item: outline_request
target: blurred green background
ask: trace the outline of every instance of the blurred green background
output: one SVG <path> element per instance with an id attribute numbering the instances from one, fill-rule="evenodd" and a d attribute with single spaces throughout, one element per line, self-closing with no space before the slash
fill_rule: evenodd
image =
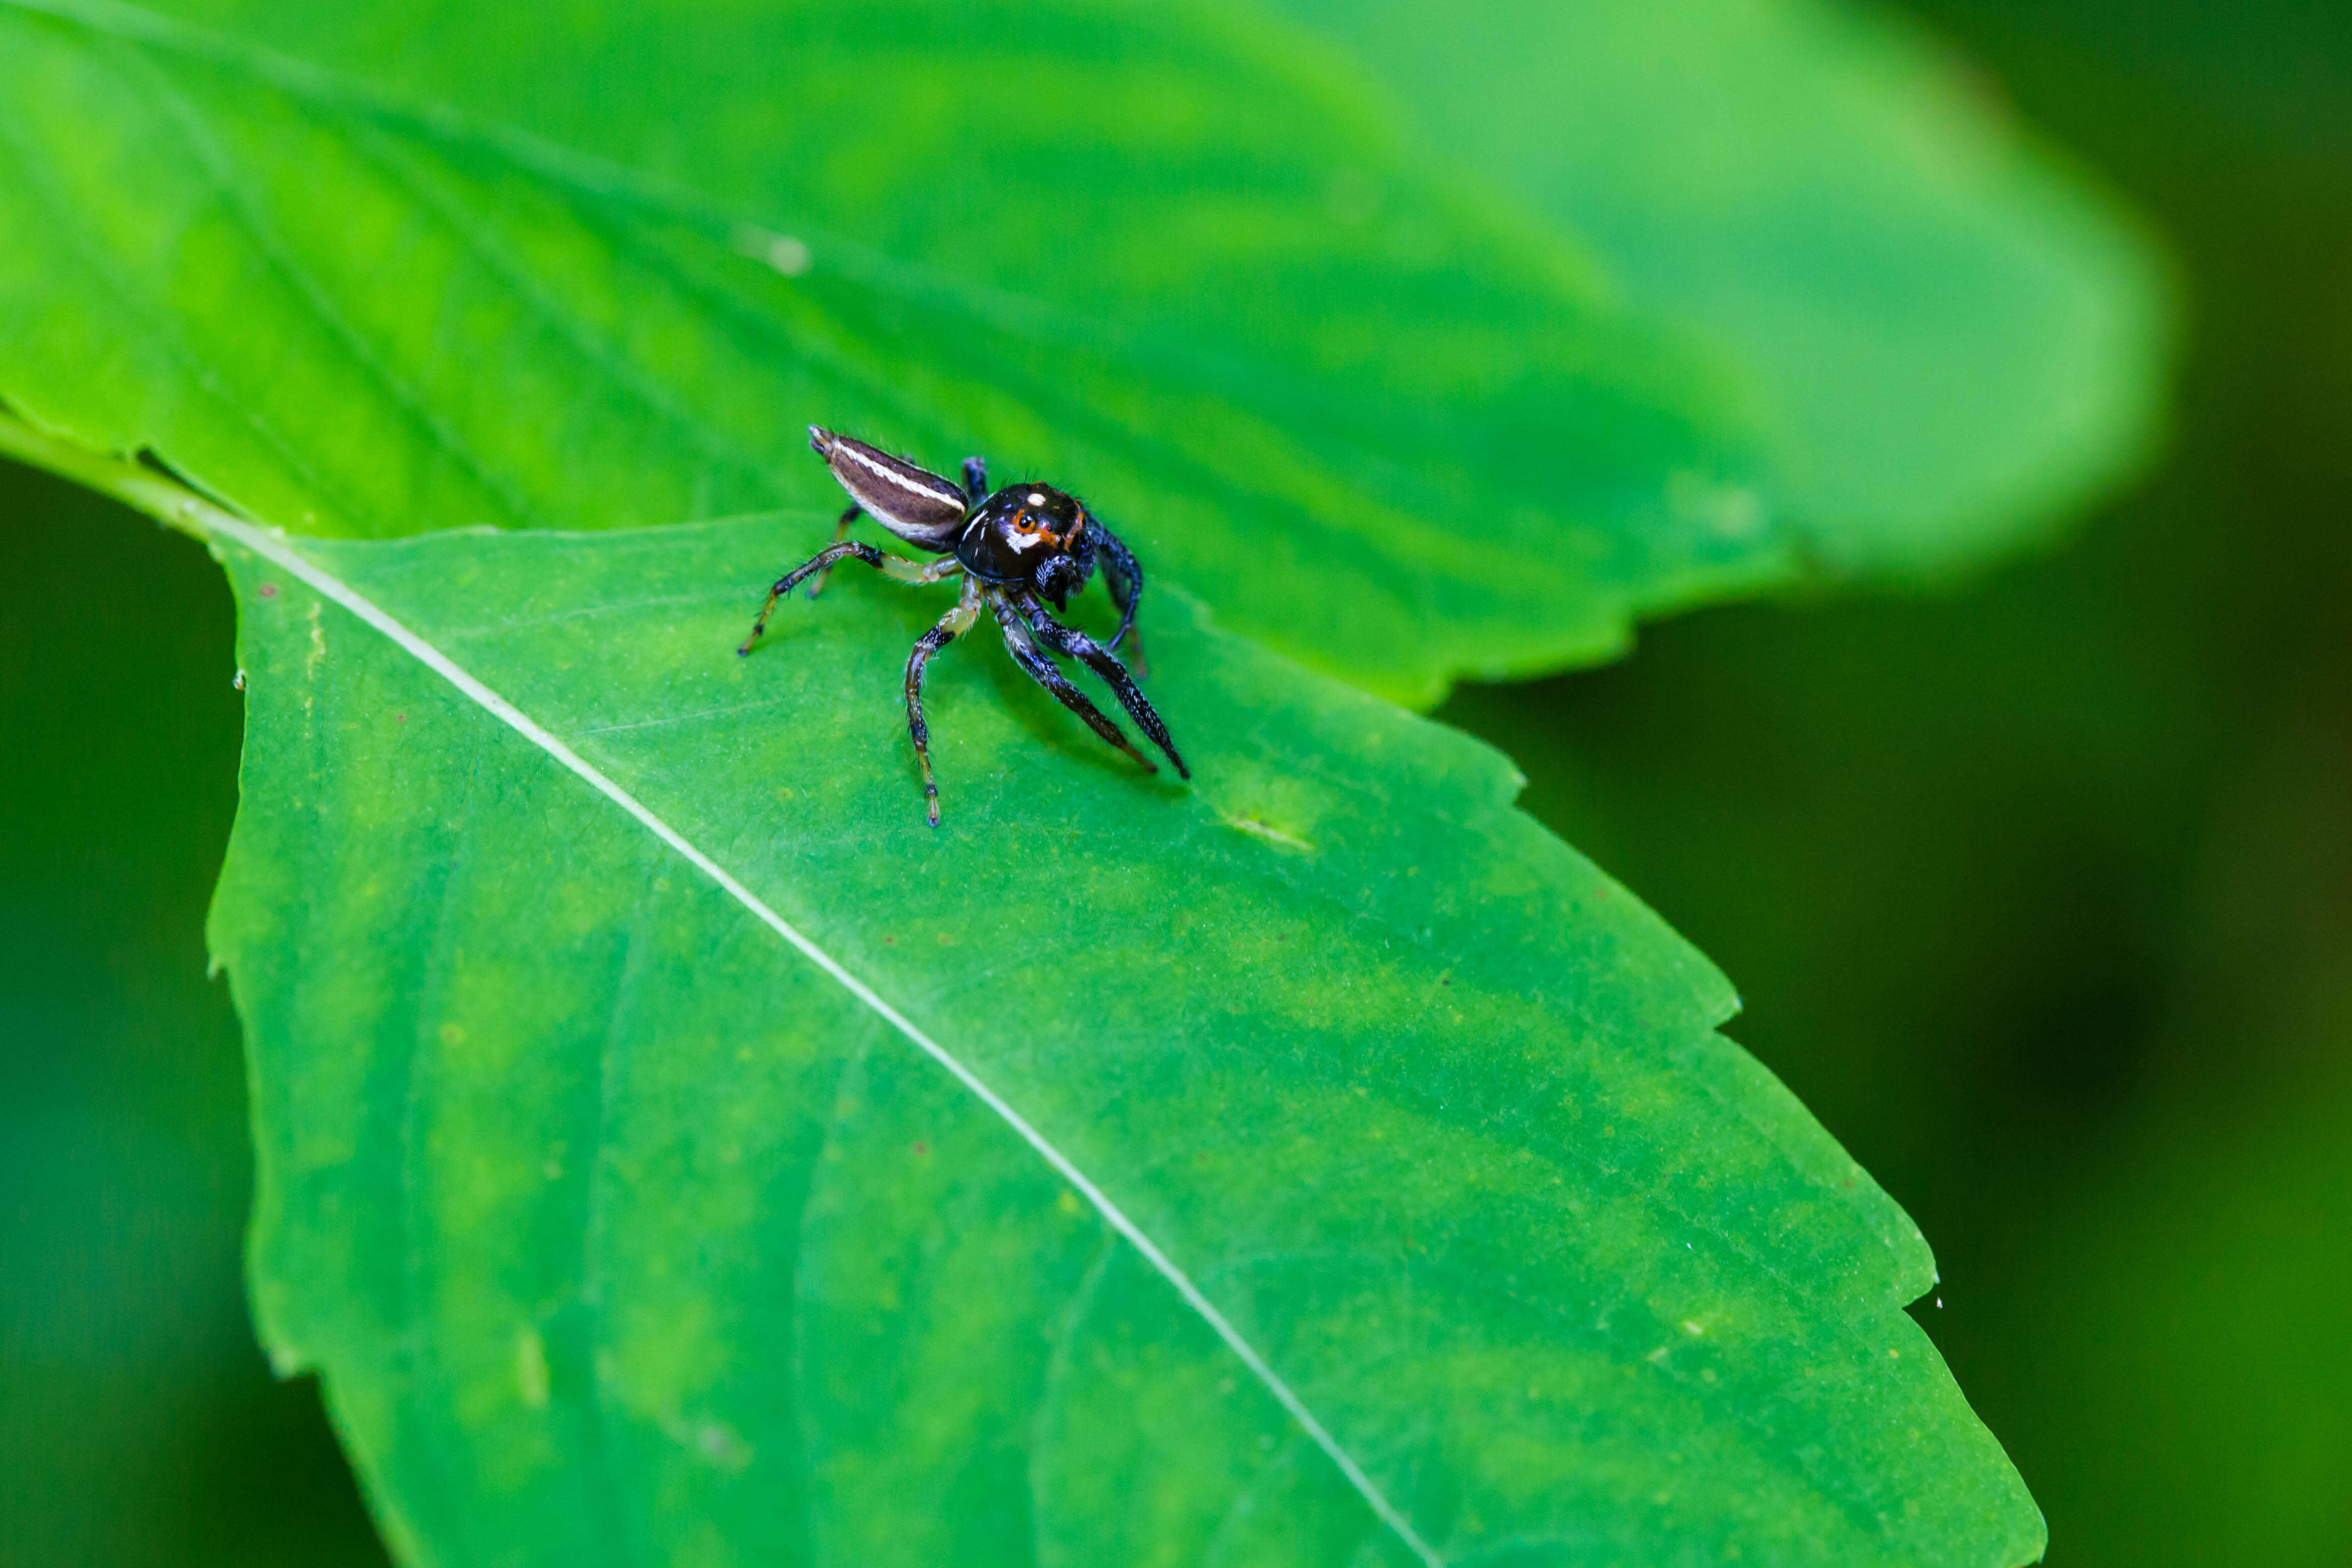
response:
<path id="1" fill-rule="evenodd" d="M 2352 1292 L 2352 6 L 1934 0 L 1916 6 L 2024 118 L 2137 204 L 2174 253 L 2189 317 L 2173 446 L 2160 469 L 2050 553 L 1930 595 L 1717 610 L 1652 628 L 1628 664 L 1539 684 L 1465 689 L 1441 714 L 1501 744 L 1530 775 L 1526 805 L 1656 906 L 1738 981 L 1749 1006 L 1732 1032 L 1784 1077 L 1926 1228 L 1943 1266 L 1942 1295 L 1916 1310 L 2048 1512 L 2058 1564 L 2352 1564 L 2352 1347 L 2334 1330 Z M 0 629 L 0 1563 L 336 1563 L 382 1560 L 310 1385 L 274 1384 L 249 1335 L 237 1274 L 247 1170 L 236 1020 L 204 969 L 201 918 L 233 813 L 237 725 L 227 592 L 196 545 L 25 469 L 0 468 L 7 595 Z"/>

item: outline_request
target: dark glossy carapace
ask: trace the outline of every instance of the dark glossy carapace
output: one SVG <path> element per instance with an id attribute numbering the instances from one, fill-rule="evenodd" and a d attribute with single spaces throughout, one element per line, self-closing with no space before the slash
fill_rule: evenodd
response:
<path id="1" fill-rule="evenodd" d="M 1096 542 L 1087 537 L 1090 520 L 1083 505 L 1073 496 L 1047 485 L 1031 483 L 1001 488 L 971 511 L 957 537 L 953 553 L 970 574 L 986 582 L 1036 584 L 1051 598 L 1060 600 L 1054 579 L 1066 574 L 1048 566 L 1057 557 L 1071 557 L 1073 586 L 1087 576 Z"/>

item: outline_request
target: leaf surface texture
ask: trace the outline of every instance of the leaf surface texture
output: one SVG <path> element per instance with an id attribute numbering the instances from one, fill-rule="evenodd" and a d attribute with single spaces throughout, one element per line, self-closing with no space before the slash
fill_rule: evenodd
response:
<path id="1" fill-rule="evenodd" d="M 383 543 L 300 542 L 301 560 L 386 614 L 569 747 L 974 1075 L 1165 1254 L 1423 1541 L 1420 1558 L 1174 1284 L 994 1108 L 645 826 L 415 656 L 270 562 L 229 546 L 251 707 L 243 805 L 212 933 L 249 1029 L 262 1174 L 253 1269 L 264 1333 L 283 1365 L 317 1365 L 394 1534 L 415 1562 L 1257 1563 L 1708 1561 L 2009 1564 L 2038 1548 L 2039 1515 L 1902 1306 L 1932 1278 L 1917 1232 L 1769 1075 L 1714 1031 L 1735 1005 L 1723 980 L 1649 912 L 1508 804 L 1517 779 L 1491 751 L 1215 631 L 1181 600 L 1156 600 L 1153 693 L 1197 769 L 1191 789 L 1140 776 L 982 645 L 941 655 L 930 702 L 948 823 L 926 829 L 896 702 L 898 655 L 942 603 L 866 577 L 790 605 L 757 657 L 733 657 L 748 596 L 826 526 L 811 516 L 595 535 L 455 533 Z"/>

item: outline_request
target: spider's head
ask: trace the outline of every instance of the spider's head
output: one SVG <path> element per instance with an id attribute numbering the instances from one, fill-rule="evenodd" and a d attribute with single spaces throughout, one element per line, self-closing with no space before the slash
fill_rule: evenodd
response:
<path id="1" fill-rule="evenodd" d="M 998 489 L 970 513 L 954 547 L 957 557 L 970 574 L 987 582 L 1025 584 L 1059 607 L 1089 576 L 1094 562 L 1096 536 L 1084 505 L 1069 494 L 1043 484 L 1021 483 Z"/>

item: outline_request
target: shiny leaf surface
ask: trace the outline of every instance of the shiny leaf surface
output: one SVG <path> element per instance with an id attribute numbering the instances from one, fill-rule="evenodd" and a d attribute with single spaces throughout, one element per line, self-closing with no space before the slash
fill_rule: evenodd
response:
<path id="1" fill-rule="evenodd" d="M 591 537 L 461 533 L 386 543 L 299 543 L 216 521 L 239 599 L 249 708 L 244 805 L 213 927 L 254 1051 L 261 1194 L 253 1258 L 261 1322 L 282 1364 L 318 1366 L 396 1543 L 413 1562 L 1586 1562 L 1654 1560 L 2011 1564 L 2038 1550 L 2039 1515 L 1902 1308 L 1932 1277 L 1917 1232 L 1769 1076 L 1714 1030 L 1734 1005 L 1724 981 L 1635 901 L 1510 805 L 1516 775 L 1484 747 L 1217 632 L 1181 598 L 1155 601 L 1153 693 L 1196 766 L 1192 787 L 1141 777 L 982 645 L 943 654 L 930 700 L 948 823 L 926 829 L 896 707 L 896 654 L 940 605 L 868 576 L 799 603 L 756 658 L 733 658 L 749 590 L 825 529 L 815 514 Z"/>

